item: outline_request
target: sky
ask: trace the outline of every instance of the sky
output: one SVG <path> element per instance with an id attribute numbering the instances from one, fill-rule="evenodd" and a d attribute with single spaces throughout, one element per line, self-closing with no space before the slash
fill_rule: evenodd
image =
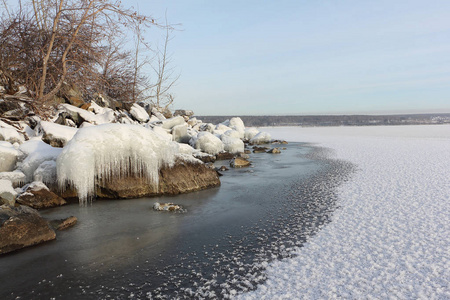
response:
<path id="1" fill-rule="evenodd" d="M 379 0 L 375 1 L 347 0 L 293 0 L 289 1 L 243 0 L 212 1 L 188 0 L 122 0 L 124 6 L 138 8 L 140 13 L 151 16 L 164 24 L 165 12 L 170 23 L 179 24 L 169 45 L 169 51 L 172 55 L 172 66 L 181 76 L 172 90 L 175 97 L 172 109 L 191 109 L 198 115 L 361 114 L 450 112 L 450 0 Z M 156 45 L 160 42 L 163 31 L 151 27 L 146 34 L 147 40 Z"/>

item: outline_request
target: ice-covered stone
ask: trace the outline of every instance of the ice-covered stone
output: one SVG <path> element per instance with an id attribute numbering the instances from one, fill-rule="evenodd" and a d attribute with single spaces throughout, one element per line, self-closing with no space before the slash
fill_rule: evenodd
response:
<path id="1" fill-rule="evenodd" d="M 131 106 L 130 111 L 130 113 L 134 118 L 140 122 L 144 123 L 148 121 L 150 117 L 146 110 L 143 107 L 136 103 L 135 103 Z"/>
<path id="2" fill-rule="evenodd" d="M 9 172 L 14 170 L 17 162 L 17 160 L 20 154 L 18 150 L 16 150 L 12 144 L 8 142 L 2 141 L 0 141 L 0 172 Z"/>
<path id="3" fill-rule="evenodd" d="M 3 179 L 0 179 L 0 204 L 5 204 L 11 206 L 15 205 L 15 201 L 17 194 L 17 193 L 14 189 L 11 181 Z"/>
<path id="4" fill-rule="evenodd" d="M 224 150 L 228 152 L 233 154 L 240 153 L 244 152 L 244 148 L 245 146 L 243 141 L 237 137 L 230 136 L 225 133 L 221 137 L 221 141 L 223 142 L 224 146 Z M 235 132 L 237 131 L 232 130 Z"/>
<path id="5" fill-rule="evenodd" d="M 190 142 L 189 142 L 191 146 L 204 152 L 214 155 L 220 152 L 224 151 L 224 145 L 222 141 L 218 138 L 209 132 L 205 131 L 202 132 L 201 132 L 196 136 L 191 138 Z"/>
<path id="6" fill-rule="evenodd" d="M 270 143 L 271 141 L 271 136 L 269 133 L 265 132 L 260 132 L 251 139 L 249 140 L 250 144 L 263 144 Z"/>
<path id="7" fill-rule="evenodd" d="M 76 133 L 78 129 L 76 128 L 61 125 L 45 121 L 41 121 L 40 124 L 43 135 L 42 140 L 53 147 L 64 147 L 65 144 L 72 139 L 72 138 Z"/>

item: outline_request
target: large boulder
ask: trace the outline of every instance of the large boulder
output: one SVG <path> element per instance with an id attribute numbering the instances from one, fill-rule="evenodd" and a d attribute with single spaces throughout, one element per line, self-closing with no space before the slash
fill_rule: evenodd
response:
<path id="1" fill-rule="evenodd" d="M 108 199 L 127 198 L 134 198 L 164 195 L 174 195 L 196 191 L 219 186 L 220 182 L 219 177 L 216 171 L 207 167 L 201 162 L 186 155 L 177 159 L 176 163 L 172 166 L 164 166 L 159 171 L 159 181 L 157 185 L 149 184 L 148 180 L 142 176 L 130 175 L 119 177 L 115 177 L 105 182 L 96 182 L 96 197 Z M 61 193 L 62 198 L 73 199 L 77 198 L 77 192 L 73 189 L 68 189 Z"/>
<path id="2" fill-rule="evenodd" d="M 16 202 L 36 209 L 49 208 L 63 205 L 67 204 L 65 200 L 56 194 L 49 190 L 47 186 L 41 182 L 33 182 L 26 187 L 25 191 L 16 198 Z"/>
<path id="3" fill-rule="evenodd" d="M 19 249 L 55 239 L 56 235 L 54 231 L 51 227 L 48 221 L 41 217 L 37 211 L 29 207 L 25 206 L 13 207 L 2 205 L 0 209 L 0 254 L 7 253 Z"/>
<path id="4" fill-rule="evenodd" d="M 138 121 L 144 123 L 148 121 L 149 121 L 150 117 L 145 108 L 136 103 L 133 103 L 129 111 L 132 117 L 136 119 Z"/>
<path id="5" fill-rule="evenodd" d="M 201 150 L 201 151 L 209 154 L 214 155 L 220 152 L 224 151 L 224 145 L 222 141 L 217 137 L 209 132 L 205 131 L 201 131 L 197 136 L 191 138 L 189 144 L 196 149 Z"/>

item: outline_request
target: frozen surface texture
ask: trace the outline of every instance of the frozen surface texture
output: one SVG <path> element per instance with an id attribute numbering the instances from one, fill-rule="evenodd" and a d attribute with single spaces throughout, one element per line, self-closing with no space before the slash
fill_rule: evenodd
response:
<path id="1" fill-rule="evenodd" d="M 310 128 L 271 128 L 265 129 L 278 138 L 290 141 L 310 142 L 334 150 L 333 158 L 347 160 L 357 164 L 358 170 L 349 181 L 339 188 L 340 208 L 335 214 L 332 221 L 302 247 L 297 250 L 298 256 L 284 261 L 275 261 L 267 269 L 268 280 L 255 291 L 247 294 L 240 295 L 240 299 L 340 299 L 450 299 L 450 180 L 450 125 L 425 126 Z"/>
<path id="2" fill-rule="evenodd" d="M 88 127 L 80 129 L 70 142 L 66 145 L 57 160 L 57 172 L 58 182 L 61 188 L 65 188 L 67 182 L 71 184 L 76 188 L 81 203 L 85 203 L 95 192 L 95 180 L 107 181 L 112 177 L 119 177 L 131 174 L 142 175 L 147 179 L 149 183 L 157 185 L 159 180 L 158 170 L 164 165 L 173 165 L 177 148 L 175 143 L 165 140 L 151 130 L 138 125 L 112 124 L 106 124 L 93 127 Z"/>

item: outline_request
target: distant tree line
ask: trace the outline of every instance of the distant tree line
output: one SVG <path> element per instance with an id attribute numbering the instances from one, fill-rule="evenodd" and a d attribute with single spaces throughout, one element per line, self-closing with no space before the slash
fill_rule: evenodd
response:
<path id="1" fill-rule="evenodd" d="M 246 126 L 256 127 L 279 126 L 356 126 L 379 125 L 402 125 L 425 124 L 441 124 L 450 123 L 450 114 L 410 114 L 406 115 L 325 115 L 297 116 L 293 115 L 281 116 L 240 116 Z M 207 123 L 218 124 L 234 116 L 198 116 L 197 118 Z"/>
<path id="2" fill-rule="evenodd" d="M 167 22 L 160 24 L 153 18 L 142 15 L 137 11 L 124 8 L 119 0 L 19 0 L 17 6 L 9 7 L 5 0 L 0 0 L 0 84 L 5 94 L 14 95 L 22 88 L 26 87 L 26 95 L 32 99 L 36 107 L 41 109 L 52 104 L 54 99 L 67 91 L 67 86 L 76 88 L 84 94 L 98 93 L 125 102 L 148 101 L 160 107 L 169 105 L 174 99 L 169 90 L 177 78 L 169 65 L 170 57 L 167 52 L 167 46 L 170 40 L 169 35 L 173 29 Z M 144 31 L 151 27 L 157 27 L 166 35 L 162 46 L 151 46 L 144 38 Z M 135 35 L 131 40 L 134 47 L 124 47 L 130 41 L 129 34 Z M 153 76 L 143 73 L 147 69 L 154 70 Z"/>

